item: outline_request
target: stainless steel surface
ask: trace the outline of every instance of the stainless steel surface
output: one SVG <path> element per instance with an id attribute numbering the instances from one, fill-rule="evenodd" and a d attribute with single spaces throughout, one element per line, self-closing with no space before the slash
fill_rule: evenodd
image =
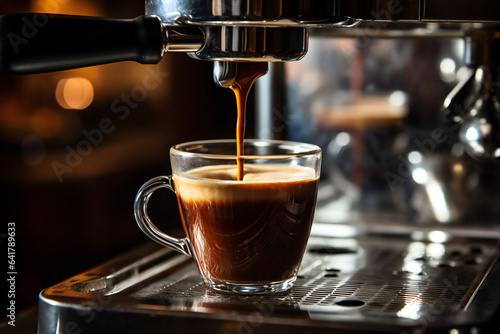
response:
<path id="1" fill-rule="evenodd" d="M 237 65 L 235 62 L 221 61 L 214 61 L 214 68 L 213 72 L 214 76 L 214 81 L 219 87 L 224 88 L 231 88 L 233 85 L 236 78 L 237 72 Z"/>
<path id="2" fill-rule="evenodd" d="M 205 42 L 202 48 L 196 52 L 188 52 L 189 56 L 195 59 L 203 60 L 240 61 L 259 61 L 263 62 L 300 60 L 306 53 L 308 42 L 308 29 L 299 27 L 281 28 L 260 26 L 256 27 L 238 26 L 215 26 L 207 25 L 205 28 Z"/>
<path id="3" fill-rule="evenodd" d="M 469 110 L 465 110 L 466 114 L 460 129 L 460 138 L 470 156 L 493 160 L 500 158 L 500 106 L 496 92 L 496 88 L 498 81 L 498 74 L 499 68 L 490 68 L 478 67 L 475 73 L 475 93 L 476 99 Z M 469 96 L 468 103 L 473 96 Z"/>
<path id="4" fill-rule="evenodd" d="M 188 52 L 189 56 L 196 59 L 209 60 L 282 61 L 298 60 L 303 57 L 307 51 L 308 25 L 351 26 L 355 24 L 356 20 L 338 16 L 335 12 L 333 3 L 323 2 L 315 2 L 311 4 L 296 6 L 287 5 L 281 1 L 199 1 L 171 0 L 162 1 L 152 0 L 146 2 L 146 15 L 157 15 L 166 26 L 198 26 L 204 29 L 205 43 L 201 49 L 194 52 Z"/>
<path id="5" fill-rule="evenodd" d="M 256 109 L 256 137 L 268 139 L 286 139 L 285 132 L 287 127 L 286 108 L 284 108 L 286 97 L 286 87 L 284 79 L 285 69 L 284 63 L 275 62 L 269 64 L 268 74 L 260 78 L 255 82 L 255 92 L 257 108 Z"/>
<path id="6" fill-rule="evenodd" d="M 157 15 L 165 22 L 176 24 L 183 22 L 191 24 L 210 25 L 234 25 L 295 26 L 305 26 L 334 27 L 348 24 L 361 20 L 416 22 L 453 22 L 457 23 L 468 22 L 499 22 L 496 13 L 500 8 L 499 4 L 493 2 L 476 3 L 472 6 L 465 0 L 455 1 L 451 0 L 375 0 L 371 1 L 359 0 L 302 1 L 298 2 L 278 0 L 258 0 L 248 1 L 234 0 L 230 1 L 222 0 L 146 0 L 146 13 L 150 15 Z"/>
<path id="7" fill-rule="evenodd" d="M 335 26 L 350 25 L 357 20 L 339 15 L 339 11 L 342 1 L 305 1 L 295 2 L 279 0 L 254 0 L 250 1 L 234 0 L 230 1 L 222 0 L 146 0 L 146 15 L 156 15 L 161 18 L 163 22 L 170 24 L 188 24 L 205 26 L 210 25 L 220 26 L 224 25 L 280 27 Z"/>
<path id="8" fill-rule="evenodd" d="M 146 0 L 146 15 L 157 15 L 166 26 L 198 26 L 204 30 L 206 42 L 200 50 L 188 54 L 195 59 L 212 60 L 279 61 L 300 60 L 307 51 L 308 28 L 322 28 L 320 33 L 335 36 L 371 35 L 391 37 L 424 36 L 462 36 L 464 31 L 473 30 L 485 26 L 491 26 L 499 22 L 498 18 L 491 14 L 499 6 L 495 4 L 469 6 L 465 3 L 455 4 L 426 0 L 413 1 L 409 0 L 396 1 L 388 0 L 365 1 L 361 0 L 351 1 L 344 0 L 288 2 L 280 0 L 264 1 L 180 0 Z M 331 29 L 341 27 L 350 29 Z M 358 24 L 361 29 L 354 29 Z"/>
<path id="9" fill-rule="evenodd" d="M 468 89 L 471 77 L 466 78 L 445 102 L 445 115 L 458 119 L 457 114 L 462 113 L 460 137 L 470 155 L 481 158 L 494 159 L 500 157 L 500 142 L 498 134 L 500 130 L 500 109 L 495 92 L 495 75 L 498 65 L 498 17 L 491 13 L 500 8 L 499 4 L 477 5 L 472 6 L 464 1 L 457 2 L 429 0 L 413 1 L 409 0 L 399 1 L 386 0 L 368 1 L 306 1 L 297 5 L 279 0 L 271 1 L 224 1 L 146 0 L 146 15 L 157 15 L 165 25 L 200 26 L 204 31 L 204 45 L 195 51 L 187 49 L 188 54 L 195 59 L 225 61 L 289 61 L 302 59 L 308 50 L 309 27 L 318 28 L 317 34 L 332 37 L 348 36 L 381 37 L 466 37 L 467 63 L 476 70 L 475 79 L 478 83 L 474 84 L 475 103 L 470 104 L 471 94 L 465 94 L 461 89 Z M 214 79 L 217 84 L 224 87 L 228 71 L 216 64 L 214 68 Z M 333 27 L 349 27 L 352 29 L 324 29 Z M 459 111 L 450 111 L 449 108 L 459 108 Z"/>
<path id="10" fill-rule="evenodd" d="M 203 46 L 204 42 L 203 32 L 199 28 L 179 27 L 162 25 L 163 32 L 164 38 L 164 52 L 196 52 Z"/>
<path id="11" fill-rule="evenodd" d="M 211 293 L 203 286 L 194 263 L 191 259 L 153 244 L 148 244 L 103 265 L 89 270 L 45 290 L 40 294 L 39 333 L 53 333 L 59 328 L 71 328 L 94 333 L 107 333 L 111 331 L 125 333 L 195 332 L 203 330 L 218 333 L 238 333 L 246 329 L 256 333 L 283 333 L 287 332 L 316 333 L 357 333 L 370 331 L 384 333 L 415 333 L 446 332 L 451 329 L 476 331 L 480 333 L 496 323 L 495 318 L 500 298 L 500 266 L 498 262 L 498 242 L 494 239 L 453 238 L 451 233 L 448 238 L 436 243 L 436 238 L 413 240 L 408 237 L 383 238 L 372 236 L 349 238 L 312 237 L 295 286 L 289 293 L 270 296 L 238 296 Z M 335 234 L 335 225 L 330 225 L 331 232 Z"/>
<path id="12" fill-rule="evenodd" d="M 477 158 L 494 160 L 500 158 L 500 108 L 497 89 L 499 77 L 499 69 L 500 39 L 497 31 L 491 30 L 476 30 L 466 34 L 465 53 L 465 62 L 469 67 L 463 78 L 447 97 L 444 103 L 445 118 L 454 123 L 460 128 L 460 139 L 468 153 L 472 156 Z"/>

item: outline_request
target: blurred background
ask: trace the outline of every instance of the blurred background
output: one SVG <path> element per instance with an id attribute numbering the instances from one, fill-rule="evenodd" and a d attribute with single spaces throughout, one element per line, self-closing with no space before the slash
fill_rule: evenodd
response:
<path id="1" fill-rule="evenodd" d="M 16 223 L 16 301 L 18 310 L 37 303 L 38 293 L 43 289 L 102 262 L 147 240 L 137 226 L 133 214 L 133 203 L 136 192 L 145 181 L 153 177 L 170 173 L 168 154 L 169 147 L 177 143 L 193 140 L 213 138 L 231 138 L 235 137 L 236 109 L 232 91 L 216 87 L 212 79 L 212 63 L 192 60 L 184 54 L 167 54 L 159 65 L 148 66 L 127 62 L 46 74 L 17 76 L 0 72 L 0 185 L 3 201 L 0 225 L 4 234 L 8 222 Z M 144 1 L 116 0 L 21 0 L 0 2 L 0 14 L 19 12 L 43 12 L 121 18 L 132 18 L 144 14 Z M 180 229 L 180 225 L 174 194 L 160 192 L 153 200 L 152 215 L 165 222 L 168 212 L 172 212 L 169 223 Z"/>

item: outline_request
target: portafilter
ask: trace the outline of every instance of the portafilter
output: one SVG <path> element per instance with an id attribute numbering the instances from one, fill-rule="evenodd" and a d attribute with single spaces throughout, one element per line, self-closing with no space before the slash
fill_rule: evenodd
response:
<path id="1" fill-rule="evenodd" d="M 279 61 L 298 60 L 307 53 L 308 28 L 312 26 L 352 26 L 357 20 L 339 16 L 331 1 L 301 1 L 300 5 L 294 1 L 280 0 L 225 1 L 219 0 L 146 0 L 146 15 L 131 19 L 118 19 L 34 13 L 6 14 L 0 18 L 0 65 L 4 71 L 21 74 L 48 72 L 130 60 L 145 64 L 157 64 L 166 52 L 185 52 L 195 59 L 230 61 Z"/>

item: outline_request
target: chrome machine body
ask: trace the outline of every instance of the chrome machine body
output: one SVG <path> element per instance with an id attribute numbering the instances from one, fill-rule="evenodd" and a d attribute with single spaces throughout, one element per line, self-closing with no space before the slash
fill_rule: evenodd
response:
<path id="1" fill-rule="evenodd" d="M 397 0 L 351 1 L 343 0 L 321 1 L 226 1 L 146 0 L 146 15 L 159 17 L 164 25 L 165 38 L 164 51 L 186 51 L 190 57 L 201 60 L 224 61 L 264 61 L 275 62 L 300 60 L 307 52 L 310 29 L 320 29 L 316 34 L 327 34 L 332 37 L 353 36 L 361 34 L 371 34 L 375 37 L 401 37 L 418 36 L 422 37 L 461 36 L 466 42 L 466 64 L 471 71 L 444 102 L 446 112 L 463 124 L 460 137 L 468 152 L 473 156 L 496 160 L 500 155 L 498 103 L 492 99 L 496 88 L 488 83 L 498 70 L 498 34 L 496 28 L 500 18 L 495 15 L 500 6 L 494 3 L 489 3 L 482 6 L 468 6 L 466 1 L 461 2 L 428 0 L 413 1 L 409 0 Z M 189 32 L 182 32 L 185 26 L 200 28 L 203 34 L 203 44 L 191 43 L 187 48 L 183 39 L 178 40 L 175 36 L 188 36 Z M 215 65 L 214 74 L 215 83 L 226 80 L 224 76 L 235 72 L 227 68 L 236 65 L 229 63 Z M 469 97 L 467 105 L 458 111 L 453 109 L 464 95 L 475 95 L 482 102 L 472 103 Z M 472 77 L 481 82 L 475 84 L 476 88 L 471 88 Z M 488 92 L 480 92 L 482 86 Z"/>

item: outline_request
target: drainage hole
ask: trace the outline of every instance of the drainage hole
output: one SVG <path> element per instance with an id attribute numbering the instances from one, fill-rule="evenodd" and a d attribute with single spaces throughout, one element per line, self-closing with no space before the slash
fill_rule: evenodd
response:
<path id="1" fill-rule="evenodd" d="M 456 250 L 452 251 L 449 255 L 451 257 L 457 257 L 462 255 L 462 253 L 460 252 L 461 251 Z"/>
<path id="2" fill-rule="evenodd" d="M 347 248 L 331 247 L 323 246 L 325 247 L 316 247 L 309 249 L 309 252 L 322 255 L 328 255 L 345 254 L 349 254 L 356 253 L 356 251 L 352 249 Z"/>
<path id="3" fill-rule="evenodd" d="M 469 258 L 464 261 L 465 264 L 470 265 L 475 265 L 481 263 L 481 259 L 476 257 L 477 258 Z"/>
<path id="4" fill-rule="evenodd" d="M 338 274 L 334 273 L 328 273 L 330 274 L 325 274 L 324 276 L 325 278 L 329 278 L 338 277 Z"/>
<path id="5" fill-rule="evenodd" d="M 341 271 L 340 269 L 332 268 L 326 268 L 325 271 L 328 272 L 337 273 Z"/>
<path id="6" fill-rule="evenodd" d="M 480 247 L 474 246 L 470 248 L 470 254 L 482 254 L 482 249 Z"/>
<path id="7" fill-rule="evenodd" d="M 335 303 L 335 305 L 346 307 L 360 307 L 366 304 L 362 301 L 361 300 L 347 299 Z"/>

